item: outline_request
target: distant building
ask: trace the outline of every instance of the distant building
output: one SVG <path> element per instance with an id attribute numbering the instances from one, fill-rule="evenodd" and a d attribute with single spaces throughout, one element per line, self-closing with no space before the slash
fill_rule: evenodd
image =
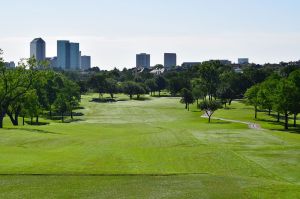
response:
<path id="1" fill-rule="evenodd" d="M 57 57 L 49 57 L 45 59 L 48 61 L 50 69 L 51 68 L 57 68 Z"/>
<path id="2" fill-rule="evenodd" d="M 163 68 L 157 68 L 149 72 L 152 74 L 156 75 L 160 75 L 164 73 L 165 69 Z"/>
<path id="3" fill-rule="evenodd" d="M 164 66 L 165 68 L 169 68 L 177 66 L 177 55 L 174 53 L 165 53 L 164 56 Z"/>
<path id="4" fill-rule="evenodd" d="M 81 56 L 81 69 L 83 70 L 87 70 L 91 68 L 91 56 Z"/>
<path id="5" fill-rule="evenodd" d="M 66 40 L 61 40 L 57 41 L 57 67 L 62 69 L 66 70 L 70 69 L 70 42 Z"/>
<path id="6" fill-rule="evenodd" d="M 238 60 L 238 64 L 243 65 L 249 64 L 249 59 L 247 58 L 239 58 Z"/>
<path id="7" fill-rule="evenodd" d="M 7 62 L 3 63 L 5 64 L 5 67 L 10 68 L 15 68 L 16 64 L 15 66 L 15 62 L 11 61 L 12 62 Z"/>
<path id="8" fill-rule="evenodd" d="M 182 62 L 182 67 L 187 67 L 185 68 L 196 66 L 201 64 L 201 62 L 184 62 L 183 64 Z"/>
<path id="9" fill-rule="evenodd" d="M 30 57 L 36 57 L 34 58 L 38 61 L 42 61 L 46 59 L 46 45 L 45 41 L 41 38 L 35 38 L 32 42 L 31 40 L 30 47 Z"/>
<path id="10" fill-rule="evenodd" d="M 136 67 L 146 68 L 150 68 L 150 54 L 142 53 L 141 54 L 137 54 L 136 57 Z"/>
<path id="11" fill-rule="evenodd" d="M 70 69 L 73 70 L 79 70 L 80 68 L 80 56 L 79 43 L 70 43 Z"/>

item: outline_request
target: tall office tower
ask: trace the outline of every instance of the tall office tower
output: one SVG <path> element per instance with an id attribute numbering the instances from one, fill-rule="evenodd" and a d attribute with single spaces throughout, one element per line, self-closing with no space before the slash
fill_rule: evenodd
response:
<path id="1" fill-rule="evenodd" d="M 136 57 L 136 67 L 149 68 L 150 68 L 150 54 L 142 53 L 141 54 L 137 54 Z"/>
<path id="2" fill-rule="evenodd" d="M 66 40 L 58 40 L 57 43 L 57 67 L 63 69 L 67 70 L 70 69 L 70 42 Z"/>
<path id="3" fill-rule="evenodd" d="M 238 60 L 238 64 L 242 65 L 249 64 L 249 59 L 247 58 L 239 58 Z"/>
<path id="4" fill-rule="evenodd" d="M 82 70 L 86 70 L 91 68 L 91 56 L 81 56 L 81 68 Z"/>
<path id="5" fill-rule="evenodd" d="M 30 57 L 36 57 L 34 58 L 38 61 L 42 61 L 46 59 L 46 45 L 45 41 L 41 38 L 35 38 L 32 42 L 31 40 L 30 47 Z"/>
<path id="6" fill-rule="evenodd" d="M 174 53 L 165 53 L 164 56 L 164 67 L 167 68 L 175 67 L 177 64 L 177 55 Z"/>
<path id="7" fill-rule="evenodd" d="M 79 55 L 78 59 L 79 65 L 79 69 L 81 69 L 81 57 L 82 53 L 83 52 L 79 51 Z"/>
<path id="8" fill-rule="evenodd" d="M 57 68 L 57 57 L 47 57 L 46 60 L 48 61 L 50 69 L 51 68 Z"/>
<path id="9" fill-rule="evenodd" d="M 7 68 L 15 68 L 16 64 L 15 66 L 15 62 L 11 61 L 12 62 L 4 62 L 4 63 Z"/>
<path id="10" fill-rule="evenodd" d="M 80 56 L 79 43 L 70 43 L 70 69 L 73 70 L 78 70 L 80 69 L 79 56 Z"/>

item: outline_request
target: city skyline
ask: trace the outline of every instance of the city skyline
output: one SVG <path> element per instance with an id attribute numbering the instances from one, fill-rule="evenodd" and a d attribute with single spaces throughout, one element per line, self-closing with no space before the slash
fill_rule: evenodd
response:
<path id="1" fill-rule="evenodd" d="M 34 38 L 42 37 L 47 42 L 47 52 L 46 57 L 56 57 L 56 41 L 63 39 L 77 41 L 86 52 L 93 57 L 92 66 L 98 66 L 102 69 L 107 69 L 129 67 L 134 67 L 136 62 L 134 55 L 144 51 L 151 54 L 151 64 L 164 64 L 163 53 L 168 52 L 175 52 L 178 56 L 177 61 L 179 65 L 183 62 L 195 62 L 216 59 L 226 59 L 236 62 L 238 58 L 247 57 L 253 62 L 261 64 L 269 62 L 273 63 L 283 61 L 295 61 L 300 59 L 300 28 L 299 15 L 297 10 L 300 6 L 300 2 L 293 0 L 281 1 L 264 0 L 260 1 L 232 0 L 227 1 L 215 0 L 209 2 L 200 0 L 176 1 L 141 1 L 131 0 L 124 2 L 120 0 L 106 1 L 97 1 L 93 0 L 85 1 L 73 1 L 67 0 L 63 2 L 56 0 L 49 2 L 43 2 L 32 0 L 24 2 L 13 0 L 2 3 L 5 8 L 0 14 L 1 20 L 0 24 L 3 29 L 0 34 L 0 47 L 4 52 L 4 60 L 18 62 L 20 58 L 28 57 L 29 48 L 28 43 Z M 119 55 L 117 60 L 114 56 Z M 56 11 L 54 16 L 52 10 Z"/>

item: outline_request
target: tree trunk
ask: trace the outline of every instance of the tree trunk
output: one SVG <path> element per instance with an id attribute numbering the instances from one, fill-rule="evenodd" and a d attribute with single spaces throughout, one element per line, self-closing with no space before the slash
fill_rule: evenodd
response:
<path id="1" fill-rule="evenodd" d="M 190 104 L 187 105 L 188 111 L 190 110 L 189 105 Z"/>
<path id="2" fill-rule="evenodd" d="M 25 116 L 22 117 L 23 125 L 24 127 L 25 124 Z"/>
<path id="3" fill-rule="evenodd" d="M 211 123 L 211 116 L 207 116 L 209 117 L 209 123 Z"/>
<path id="4" fill-rule="evenodd" d="M 280 122 L 280 113 L 278 111 L 277 118 L 277 122 Z"/>
<path id="5" fill-rule="evenodd" d="M 288 120 L 289 120 L 287 111 L 285 111 L 285 130 L 288 130 L 289 126 L 288 128 Z"/>
<path id="6" fill-rule="evenodd" d="M 159 92 L 159 98 L 161 94 L 161 93 L 160 89 Z"/>
<path id="7" fill-rule="evenodd" d="M 255 106 L 255 119 L 257 119 L 257 106 Z"/>
<path id="8" fill-rule="evenodd" d="M 61 120 L 63 124 L 64 122 L 64 115 L 62 111 L 61 113 Z"/>
<path id="9" fill-rule="evenodd" d="M 52 119 L 52 106 L 50 104 L 50 111 L 49 109 L 50 119 Z"/>
<path id="10" fill-rule="evenodd" d="M 199 104 L 199 99 L 197 99 L 197 108 Z"/>
<path id="11" fill-rule="evenodd" d="M 130 99 L 132 99 L 132 94 L 130 94 Z"/>
<path id="12" fill-rule="evenodd" d="M 8 112 L 7 114 L 9 117 L 13 125 L 14 126 L 18 126 L 18 118 L 16 119 L 14 118 L 12 113 Z"/>
<path id="13" fill-rule="evenodd" d="M 0 116 L 0 128 L 3 128 L 3 122 L 5 114 L 1 113 Z"/>
<path id="14" fill-rule="evenodd" d="M 271 113 L 271 108 L 269 108 L 268 110 L 268 114 L 270 117 Z"/>
<path id="15" fill-rule="evenodd" d="M 114 94 L 112 93 L 110 94 L 112 99 L 114 99 Z"/>
<path id="16" fill-rule="evenodd" d="M 73 111 L 71 109 L 71 118 L 73 121 Z"/>
<path id="17" fill-rule="evenodd" d="M 230 107 L 232 103 L 232 99 L 230 99 L 229 101 L 229 105 Z"/>
<path id="18" fill-rule="evenodd" d="M 297 127 L 297 114 L 294 114 L 294 127 Z"/>
<path id="19" fill-rule="evenodd" d="M 185 104 L 185 109 L 188 109 L 188 103 Z"/>
<path id="20" fill-rule="evenodd" d="M 38 126 L 39 122 L 39 116 L 36 116 L 36 123 Z"/>
<path id="21" fill-rule="evenodd" d="M 31 125 L 33 125 L 33 117 L 31 117 Z"/>

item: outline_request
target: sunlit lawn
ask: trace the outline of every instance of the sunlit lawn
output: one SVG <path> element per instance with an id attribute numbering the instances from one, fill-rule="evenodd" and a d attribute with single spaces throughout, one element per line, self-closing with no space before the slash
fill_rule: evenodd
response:
<path id="1" fill-rule="evenodd" d="M 0 198 L 297 198 L 300 194 L 300 135 L 283 131 L 255 130 L 248 129 L 247 125 L 213 120 L 213 124 L 208 124 L 206 119 L 201 118 L 202 113 L 194 109 L 190 112 L 186 111 L 178 98 L 152 98 L 148 97 L 140 101 L 130 101 L 127 96 L 119 95 L 117 103 L 95 103 L 90 101 L 97 94 L 83 96 L 82 105 L 85 109 L 77 110 L 85 115 L 77 118 L 77 122 L 68 123 L 52 122 L 48 125 L 42 126 L 21 126 L 15 129 L 5 120 L 6 129 L 0 130 L 0 173 L 5 175 L 0 175 Z M 253 112 L 251 108 L 235 102 L 231 109 L 218 111 L 215 116 L 248 121 L 253 119 Z M 265 128 L 272 129 L 266 121 L 257 121 Z M 261 117 L 267 117 L 262 112 Z"/>

